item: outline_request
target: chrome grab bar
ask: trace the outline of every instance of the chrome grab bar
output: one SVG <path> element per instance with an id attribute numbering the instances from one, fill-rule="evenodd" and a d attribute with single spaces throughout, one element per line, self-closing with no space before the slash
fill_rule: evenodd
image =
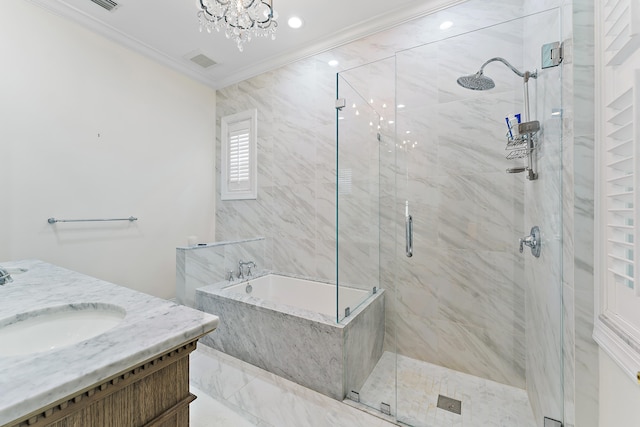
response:
<path id="1" fill-rule="evenodd" d="M 139 219 L 135 217 L 131 216 L 127 218 L 102 219 L 64 219 L 48 218 L 47 222 L 50 224 L 54 224 L 58 222 L 94 222 L 117 221 L 128 221 L 133 222 Z"/>
<path id="2" fill-rule="evenodd" d="M 406 257 L 412 257 L 413 253 L 413 247 L 412 236 L 413 232 L 412 228 L 412 217 L 409 213 L 409 203 L 407 200 L 406 204 L 405 215 L 405 226 L 406 248 Z"/>

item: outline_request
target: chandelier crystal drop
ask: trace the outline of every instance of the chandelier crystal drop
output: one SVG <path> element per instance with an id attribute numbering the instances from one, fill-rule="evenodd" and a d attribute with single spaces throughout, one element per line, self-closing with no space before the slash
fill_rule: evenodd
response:
<path id="1" fill-rule="evenodd" d="M 198 13 L 201 31 L 205 28 L 210 34 L 214 28 L 217 32 L 224 30 L 226 37 L 235 41 L 240 52 L 242 52 L 244 43 L 251 41 L 252 37 L 269 37 L 275 40 L 275 33 L 278 25 L 276 20 L 277 16 L 273 9 L 273 0 L 200 0 L 201 9 Z"/>

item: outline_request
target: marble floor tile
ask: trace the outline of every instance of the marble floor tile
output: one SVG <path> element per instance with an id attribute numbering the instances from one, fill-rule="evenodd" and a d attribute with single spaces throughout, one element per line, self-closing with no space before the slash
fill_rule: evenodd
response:
<path id="1" fill-rule="evenodd" d="M 192 408 L 191 427 L 225 426 L 286 427 L 391 427 L 393 424 L 253 366 L 233 358 L 203 345 L 199 345 L 197 350 L 191 354 L 190 379 L 192 392 L 200 397 L 192 405 L 200 401 L 200 405 Z"/>
<path id="2" fill-rule="evenodd" d="M 396 408 L 395 386 L 396 382 L 396 355 L 386 351 L 360 392 L 361 406 L 356 405 L 349 401 L 340 402 L 200 344 L 197 351 L 192 352 L 190 374 L 192 392 L 199 397 L 191 406 L 191 427 L 227 426 L 242 427 L 389 427 L 396 425 L 374 415 L 382 402 L 388 402 L 402 424 L 417 427 L 486 427 L 536 427 L 526 393 L 521 389 L 505 385 L 402 356 L 397 356 L 398 403 Z M 462 415 L 453 414 L 437 407 L 438 393 L 462 401 Z M 365 411 L 364 404 L 377 409 Z"/>
<path id="3" fill-rule="evenodd" d="M 203 391 L 191 385 L 190 389 L 191 393 L 199 397 L 190 405 L 190 427 L 209 427 L 213 426 L 220 427 L 256 427 L 256 424 L 249 421 L 236 412 L 219 401 L 211 397 Z"/>
<path id="4" fill-rule="evenodd" d="M 489 426 L 536 427 L 526 393 L 524 390 L 455 371 L 435 365 L 398 355 L 396 372 L 396 354 L 385 352 L 367 381 L 360 391 L 360 402 L 375 408 L 380 408 L 380 402 L 390 403 L 392 414 L 397 416 L 399 421 L 415 427 L 435 427 L 446 426 L 479 427 Z M 462 401 L 462 412 L 460 416 L 437 407 L 438 394 Z M 398 387 L 396 408 L 395 384 L 397 378 Z"/>

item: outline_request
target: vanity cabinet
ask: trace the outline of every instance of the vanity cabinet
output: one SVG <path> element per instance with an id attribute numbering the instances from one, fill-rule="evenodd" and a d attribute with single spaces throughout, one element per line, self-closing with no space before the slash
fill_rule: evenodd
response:
<path id="1" fill-rule="evenodd" d="M 196 397 L 189 392 L 189 355 L 196 347 L 196 339 L 119 373 L 98 384 L 93 385 L 82 391 L 62 399 L 10 423 L 5 427 L 179 427 L 189 427 L 189 405 Z"/>

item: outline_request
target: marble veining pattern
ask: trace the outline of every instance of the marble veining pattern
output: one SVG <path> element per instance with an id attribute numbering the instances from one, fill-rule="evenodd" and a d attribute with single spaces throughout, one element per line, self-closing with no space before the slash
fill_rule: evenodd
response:
<path id="1" fill-rule="evenodd" d="M 191 406 L 197 405 L 200 398 L 209 402 L 213 400 L 222 413 L 217 412 L 201 413 L 197 407 L 192 413 L 192 426 L 197 427 L 211 426 L 214 418 L 216 426 L 227 427 L 251 426 L 262 427 L 297 427 L 302 426 L 325 427 L 393 427 L 393 424 L 273 374 L 200 344 L 197 350 L 191 354 L 191 391 L 200 397 Z M 207 415 L 211 418 L 203 419 L 199 417 Z"/>
<path id="2" fill-rule="evenodd" d="M 207 345 L 338 400 L 342 399 L 349 388 L 363 383 L 382 353 L 384 325 L 384 290 L 372 296 L 363 304 L 354 309 L 349 317 L 337 324 L 335 317 L 274 301 L 264 300 L 248 294 L 230 292 L 216 284 L 197 289 L 196 294 L 197 309 L 219 315 L 222 321 L 215 333 L 203 337 L 201 341 Z"/>
<path id="3" fill-rule="evenodd" d="M 559 28 L 557 0 L 538 2 L 470 1 L 260 76 L 222 90 L 220 116 L 259 104 L 265 123 L 280 114 L 287 120 L 274 135 L 274 123 L 266 123 L 265 139 L 292 148 L 275 157 L 273 145 L 267 153 L 271 177 L 265 177 L 265 200 L 242 205 L 242 212 L 232 203 L 217 201 L 219 239 L 250 235 L 250 228 L 265 226 L 274 237 L 274 270 L 287 271 L 290 264 L 303 273 L 335 279 L 335 263 L 330 258 L 335 250 L 335 200 L 331 198 L 337 174 L 348 167 L 353 174 L 351 195 L 340 198 L 340 230 L 349 242 L 338 242 L 340 279 L 361 279 L 379 267 L 380 286 L 398 295 L 387 305 L 385 349 L 396 348 L 403 354 L 519 387 L 527 385 L 538 414 L 547 407 L 556 413 L 560 380 L 561 249 L 572 244 L 572 235 L 559 239 L 563 232 L 559 191 L 571 186 L 571 177 L 559 175 L 566 150 L 557 150 L 570 137 L 558 139 L 551 135 L 573 120 L 570 104 L 564 111 L 562 124 L 550 116 L 551 109 L 560 106 L 558 83 L 573 84 L 558 77 L 559 69 L 546 71 L 531 86 L 533 115 L 544 120 L 545 132 L 540 151 L 541 180 L 529 183 L 522 175 L 506 175 L 503 170 L 523 163 L 504 159 L 504 115 L 522 109 L 522 81 L 500 64 L 491 64 L 486 73 L 496 80 L 496 88 L 487 93 L 459 89 L 454 77 L 475 72 L 488 57 L 503 56 L 520 69 L 539 69 L 540 45 Z M 362 106 L 356 119 L 350 101 L 340 128 L 358 125 L 349 138 L 339 138 L 340 164 L 336 172 L 335 152 L 323 145 L 333 136 L 335 71 L 325 65 L 330 57 L 341 61 L 342 94 L 361 105 L 375 99 L 372 109 Z M 419 143 L 415 148 L 386 155 L 395 134 L 382 127 L 378 151 L 368 122 L 379 114 L 395 121 L 399 134 L 409 130 Z M 526 235 L 533 223 L 542 224 L 549 249 L 537 265 L 517 252 L 517 238 Z M 413 259 L 400 259 L 404 248 L 395 242 L 394 230 L 402 230 L 404 219 L 396 197 L 413 200 L 415 254 Z M 273 173 L 292 190 L 284 165 L 293 169 L 315 167 L 315 188 L 306 187 L 313 174 L 302 173 L 299 194 L 308 200 L 298 203 L 295 197 L 273 193 Z M 394 90 L 390 82 L 397 82 L 397 101 L 408 106 L 403 110 L 385 112 L 379 101 Z M 457 23 L 446 33 L 432 31 L 445 17 Z M 305 216 L 288 215 L 288 223 L 273 215 L 296 210 L 299 203 Z M 526 331 L 554 330 L 548 337 Z M 552 345 L 552 351 L 538 352 L 537 345 Z M 295 226 L 309 234 L 301 239 L 297 229 L 284 229 Z M 302 128 L 314 137 L 298 138 Z M 316 158 L 312 163 L 300 157 L 300 153 Z M 303 149 L 297 142 L 317 145 Z M 525 12 L 538 14 L 518 20 Z M 376 61 L 397 54 L 394 60 Z M 546 304 L 545 293 L 554 299 Z M 549 363 L 549 374 L 541 371 Z"/>
<path id="4" fill-rule="evenodd" d="M 197 288 L 217 283 L 224 286 L 229 274 L 233 275 L 232 281 L 238 281 L 238 262 L 242 260 L 246 262 L 251 260 L 257 265 L 252 270 L 252 276 L 259 276 L 270 270 L 271 258 L 268 254 L 268 243 L 264 237 L 212 243 L 190 247 L 176 247 L 176 296 L 179 303 L 195 308 L 195 293 Z"/>
<path id="5" fill-rule="evenodd" d="M 367 381 L 360 390 L 361 404 L 377 409 L 382 401 L 392 405 L 392 413 L 401 422 L 416 427 L 442 427 L 446 426 L 479 427 L 493 426 L 498 427 L 536 427 L 526 393 L 521 389 L 505 385 L 403 356 L 385 352 Z M 460 416 L 436 407 L 439 394 L 462 401 L 462 412 Z M 396 408 L 395 386 L 396 376 L 398 386 Z"/>
<path id="6" fill-rule="evenodd" d="M 71 304 L 91 303 L 116 305 L 125 310 L 126 314 L 122 322 L 104 333 L 88 340 L 43 353 L 8 357 L 0 357 L 0 388 L 3 392 L 0 401 L 0 424 L 4 424 L 83 389 L 159 354 L 214 330 L 218 323 L 216 316 L 196 311 L 192 309 L 37 260 L 26 260 L 0 264 L 6 268 L 25 268 L 29 271 L 14 276 L 14 281 L 0 288 L 0 319 L 43 308 Z"/>

